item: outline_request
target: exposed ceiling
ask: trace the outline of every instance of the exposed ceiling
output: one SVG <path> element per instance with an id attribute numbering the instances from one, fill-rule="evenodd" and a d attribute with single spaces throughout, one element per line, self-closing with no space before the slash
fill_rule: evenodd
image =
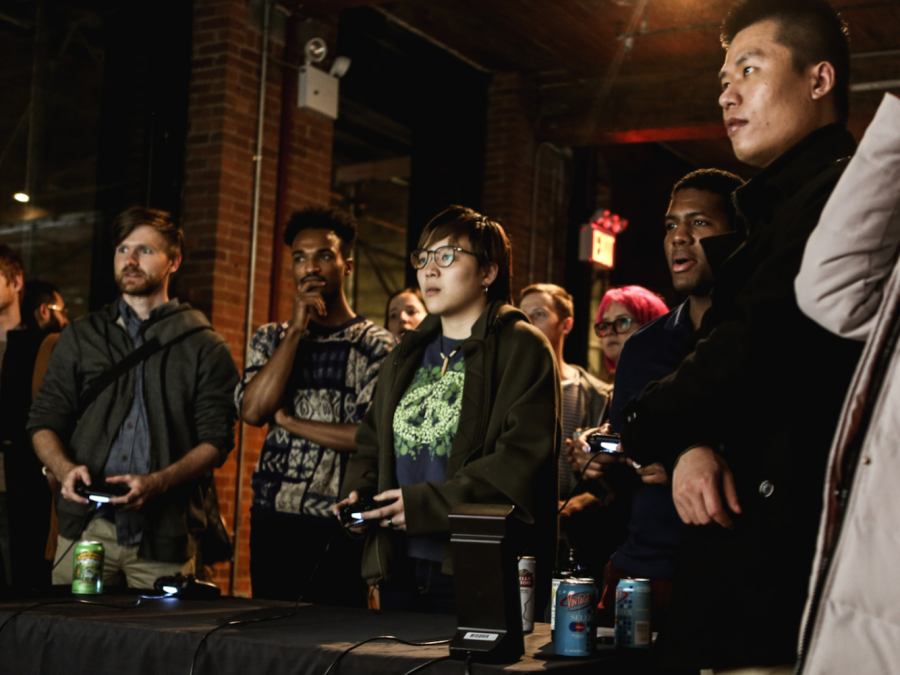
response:
<path id="1" fill-rule="evenodd" d="M 334 14 L 335 10 L 370 5 L 390 19 L 431 40 L 479 69 L 497 73 L 518 72 L 527 76 L 539 91 L 539 136 L 567 146 L 654 141 L 668 143 L 678 153 L 732 157 L 716 102 L 719 92 L 717 74 L 723 59 L 718 27 L 733 0 L 447 0 L 308 0 L 301 5 L 306 12 Z M 900 2 L 896 0 L 833 0 L 849 27 L 852 54 L 852 84 L 900 80 Z M 883 94 L 883 87 L 852 94 L 850 129 L 859 136 L 867 125 Z"/>

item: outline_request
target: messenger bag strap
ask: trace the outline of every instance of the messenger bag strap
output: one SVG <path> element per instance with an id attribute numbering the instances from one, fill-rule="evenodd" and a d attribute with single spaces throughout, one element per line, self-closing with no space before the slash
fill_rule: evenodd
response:
<path id="1" fill-rule="evenodd" d="M 145 342 L 138 348 L 134 350 L 98 376 L 82 394 L 79 404 L 78 418 L 82 416 L 86 410 L 103 391 L 120 377 L 158 352 L 186 339 L 194 334 L 207 330 L 212 330 L 212 326 L 199 326 L 186 331 L 166 342 L 161 344 L 156 336 Z"/>

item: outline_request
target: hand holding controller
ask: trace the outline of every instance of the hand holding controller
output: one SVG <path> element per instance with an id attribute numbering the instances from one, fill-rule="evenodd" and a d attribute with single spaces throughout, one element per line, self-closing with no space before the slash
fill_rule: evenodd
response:
<path id="1" fill-rule="evenodd" d="M 98 504 L 109 503 L 113 497 L 122 496 L 128 493 L 130 488 L 124 484 L 108 483 L 102 480 L 93 480 L 90 486 L 80 480 L 76 481 L 74 490 L 76 494 Z"/>
<path id="2" fill-rule="evenodd" d="M 385 501 L 379 502 L 370 497 L 364 497 L 351 504 L 346 504 L 340 508 L 339 515 L 342 525 L 346 528 L 356 527 L 364 524 L 368 521 L 362 517 L 363 513 L 377 509 L 386 506 L 395 502 L 396 500 Z"/>

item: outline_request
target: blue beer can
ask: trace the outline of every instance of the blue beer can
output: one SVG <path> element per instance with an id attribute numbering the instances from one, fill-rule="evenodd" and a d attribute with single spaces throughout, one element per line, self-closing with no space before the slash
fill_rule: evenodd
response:
<path id="1" fill-rule="evenodd" d="M 555 639 L 555 654 L 574 657 L 586 657 L 593 654 L 595 643 L 594 612 L 598 601 L 596 588 L 592 580 L 575 578 L 562 580 L 556 592 Z"/>
<path id="2" fill-rule="evenodd" d="M 623 578 L 619 581 L 616 590 L 615 646 L 627 648 L 649 648 L 651 643 L 650 619 L 651 615 L 651 590 L 650 581 L 646 579 Z"/>

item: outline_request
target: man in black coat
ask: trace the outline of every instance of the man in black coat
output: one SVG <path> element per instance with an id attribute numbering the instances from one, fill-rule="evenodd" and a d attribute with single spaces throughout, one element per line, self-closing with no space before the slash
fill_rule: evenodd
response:
<path id="1" fill-rule="evenodd" d="M 770 666 L 789 672 L 793 664 L 817 530 L 825 463 L 840 407 L 859 353 L 859 346 L 831 335 L 804 316 L 797 306 L 793 286 L 808 237 L 855 144 L 847 129 L 849 54 L 843 23 L 825 0 L 748 0 L 735 7 L 724 22 L 722 36 L 728 53 L 720 75 L 722 91 L 719 101 L 736 157 L 764 170 L 732 195 L 746 242 L 717 266 L 717 236 L 702 241 L 717 278 L 712 305 L 700 327 L 700 342 L 675 373 L 652 386 L 624 412 L 623 449 L 641 465 L 662 461 L 672 477 L 674 499 L 685 528 L 663 651 L 670 665 L 716 669 Z"/>

